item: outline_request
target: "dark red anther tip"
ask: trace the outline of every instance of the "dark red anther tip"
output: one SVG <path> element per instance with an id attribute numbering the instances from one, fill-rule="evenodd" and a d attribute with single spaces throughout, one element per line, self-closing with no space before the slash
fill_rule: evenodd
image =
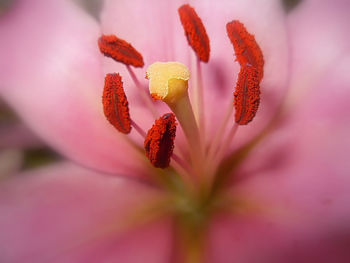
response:
<path id="1" fill-rule="evenodd" d="M 154 166 L 158 168 L 164 168 L 168 167 L 170 163 L 170 159 L 173 152 L 174 146 L 174 142 L 176 134 L 176 122 L 175 115 L 172 113 L 165 114 L 157 120 L 155 122 L 151 129 L 148 132 L 144 144 L 146 155 Z"/>
<path id="2" fill-rule="evenodd" d="M 262 52 L 253 35 L 249 34 L 244 25 L 238 20 L 234 20 L 234 21 L 227 23 L 226 27 L 228 36 L 234 48 L 237 60 L 242 67 L 248 65 L 255 67 L 258 72 L 259 81 L 261 81 L 263 74 L 264 61 Z"/>
<path id="3" fill-rule="evenodd" d="M 98 43 L 100 50 L 105 56 L 113 58 L 113 59 L 126 65 L 131 65 L 135 67 L 143 67 L 144 63 L 142 55 L 129 43 L 124 40 L 119 38 L 114 35 L 103 35 L 99 38 Z"/>
<path id="4" fill-rule="evenodd" d="M 259 106 L 260 100 L 260 88 L 259 83 L 258 70 L 252 66 L 242 66 L 239 74 L 235 92 L 234 93 L 235 119 L 236 123 L 240 125 L 245 125 L 249 123 L 255 116 Z"/>
<path id="5" fill-rule="evenodd" d="M 202 21 L 193 8 L 190 5 L 186 4 L 181 6 L 178 11 L 180 18 L 182 24 L 189 44 L 193 49 L 197 55 L 200 60 L 204 62 L 208 62 L 210 53 L 210 48 L 209 39 Z"/>
<path id="6" fill-rule="evenodd" d="M 119 131 L 125 134 L 130 133 L 131 129 L 131 121 L 129 113 L 128 103 L 123 87 L 123 83 L 121 77 L 117 72 L 113 74 L 107 74 L 105 78 L 105 83 L 102 100 L 103 104 L 104 113 L 108 121 Z"/>

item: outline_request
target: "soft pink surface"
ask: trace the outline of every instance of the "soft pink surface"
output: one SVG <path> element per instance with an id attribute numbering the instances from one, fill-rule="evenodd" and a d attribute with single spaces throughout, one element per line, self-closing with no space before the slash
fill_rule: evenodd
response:
<path id="1" fill-rule="evenodd" d="M 328 74 L 329 68 L 338 64 L 337 60 L 341 60 L 344 54 L 349 54 L 350 50 L 350 44 L 348 30 L 348 26 L 350 22 L 350 16 L 348 15 L 350 7 L 350 2 L 346 0 L 337 0 L 333 1 L 325 0 L 305 0 L 288 16 L 288 25 L 290 37 L 290 43 L 292 54 L 292 68 L 291 81 L 292 87 L 290 91 L 290 96 L 293 101 L 303 96 L 324 74 Z"/>
<path id="2" fill-rule="evenodd" d="M 12 123 L 14 124 L 3 125 L 5 126 L 0 128 L 0 148 L 17 148 L 21 149 L 28 148 L 32 148 L 39 147 L 43 145 L 42 141 L 27 127 L 24 124 L 20 123 Z"/>
<path id="3" fill-rule="evenodd" d="M 144 225 L 131 230 L 124 229 L 123 225 L 129 220 L 136 207 L 146 204 L 159 197 L 160 193 L 146 186 L 133 182 L 92 172 L 69 163 L 65 163 L 19 175 L 1 183 L 0 190 L 0 245 L 1 249 L 0 262 L 7 262 L 69 262 L 156 262 L 163 263 L 170 257 L 171 238 L 170 225 L 166 220 Z"/>

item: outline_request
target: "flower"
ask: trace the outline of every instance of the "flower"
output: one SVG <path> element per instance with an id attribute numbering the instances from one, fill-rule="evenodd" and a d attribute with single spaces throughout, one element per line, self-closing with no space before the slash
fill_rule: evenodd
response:
<path id="1" fill-rule="evenodd" d="M 238 129 L 231 147 L 224 152 L 226 158 L 233 151 L 232 159 L 220 166 L 223 175 L 229 175 L 224 185 L 219 184 L 218 195 L 200 198 L 199 206 L 181 186 L 192 178 L 178 177 L 166 170 L 156 169 L 127 142 L 131 139 L 142 146 L 142 138 L 134 131 L 128 137 L 119 133 L 106 121 L 101 104 L 104 73 L 118 72 L 123 78 L 133 120 L 144 129 L 151 128 L 154 119 L 143 103 L 126 67 L 101 56 L 96 43 L 102 33 L 115 34 L 131 43 L 142 53 L 146 65 L 159 61 L 178 61 L 188 64 L 192 52 L 185 39 L 176 11 L 182 2 L 148 1 L 106 1 L 101 19 L 101 26 L 69 1 L 18 1 L 0 18 L 1 46 L 1 81 L 0 93 L 29 126 L 53 147 L 78 165 L 67 163 L 28 173 L 26 177 L 16 177 L 0 186 L 1 214 L 1 260 L 5 262 L 85 262 L 89 261 L 152 262 L 184 261 L 233 262 L 315 262 L 348 262 L 349 220 L 349 165 L 346 157 L 349 149 L 348 91 L 349 77 L 345 73 L 349 67 L 348 45 L 346 32 L 348 3 L 341 1 L 306 1 L 286 18 L 279 1 L 224 1 L 214 4 L 209 1 L 191 3 L 201 17 L 209 35 L 211 53 L 208 65 L 202 65 L 205 97 L 205 136 L 209 141 L 219 126 L 226 109 L 232 102 L 231 97 L 240 66 L 234 60 L 232 47 L 226 35 L 225 24 L 235 19 L 241 21 L 258 42 L 265 60 L 264 75 L 261 84 L 261 104 L 254 121 Z M 189 152 L 183 132 L 178 128 L 174 147 Z M 145 69 L 135 69 L 137 76 L 144 76 Z M 149 176 L 156 176 L 161 182 L 156 185 Z M 164 105 L 159 105 L 160 110 L 169 111 Z"/>

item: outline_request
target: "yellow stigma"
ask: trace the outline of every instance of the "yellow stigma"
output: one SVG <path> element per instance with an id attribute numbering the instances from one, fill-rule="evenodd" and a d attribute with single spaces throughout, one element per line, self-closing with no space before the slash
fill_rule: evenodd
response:
<path id="1" fill-rule="evenodd" d="M 188 68 L 183 64 L 178 62 L 156 62 L 149 66 L 147 70 L 146 77 L 149 81 L 149 89 L 152 96 L 157 99 L 160 99 L 169 104 L 173 104 L 174 103 L 187 94 L 188 85 L 188 81 L 190 77 L 190 72 Z"/>

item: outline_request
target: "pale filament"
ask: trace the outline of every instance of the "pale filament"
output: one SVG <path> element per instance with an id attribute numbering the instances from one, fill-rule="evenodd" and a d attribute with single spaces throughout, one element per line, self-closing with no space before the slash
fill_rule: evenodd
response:
<path id="1" fill-rule="evenodd" d="M 146 137 L 146 133 L 136 122 L 131 119 L 131 125 L 139 134 L 142 138 L 145 138 Z"/>
<path id="2" fill-rule="evenodd" d="M 236 123 L 234 123 L 229 132 L 229 133 L 224 141 L 220 144 L 218 149 L 213 160 L 212 164 L 213 164 L 211 172 L 214 174 L 220 164 L 220 161 L 225 157 L 225 153 L 227 152 L 230 147 L 235 136 L 239 127 L 240 126 Z"/>
<path id="3" fill-rule="evenodd" d="M 195 90 L 196 90 L 197 100 L 198 120 L 198 124 L 200 132 L 201 138 L 200 138 L 203 144 L 205 141 L 205 121 L 204 102 L 204 97 L 203 80 L 202 75 L 201 62 L 199 58 L 197 58 L 196 61 L 196 69 L 197 67 L 196 76 L 197 80 L 196 85 L 197 86 Z"/>
<path id="4" fill-rule="evenodd" d="M 215 154 L 216 154 L 220 147 L 221 143 L 220 139 L 222 138 L 227 128 L 232 115 L 234 106 L 233 103 L 230 103 L 227 109 L 224 117 L 220 125 L 220 126 L 214 136 L 210 145 L 210 147 L 207 156 L 207 160 L 211 160 Z"/>
<path id="5" fill-rule="evenodd" d="M 142 98 L 147 107 L 150 111 L 155 119 L 159 117 L 159 114 L 153 102 L 151 97 L 149 95 L 148 91 L 145 90 L 142 86 L 136 75 L 129 65 L 126 65 L 126 67 L 129 73 L 135 84 L 135 85 L 139 90 Z"/>

